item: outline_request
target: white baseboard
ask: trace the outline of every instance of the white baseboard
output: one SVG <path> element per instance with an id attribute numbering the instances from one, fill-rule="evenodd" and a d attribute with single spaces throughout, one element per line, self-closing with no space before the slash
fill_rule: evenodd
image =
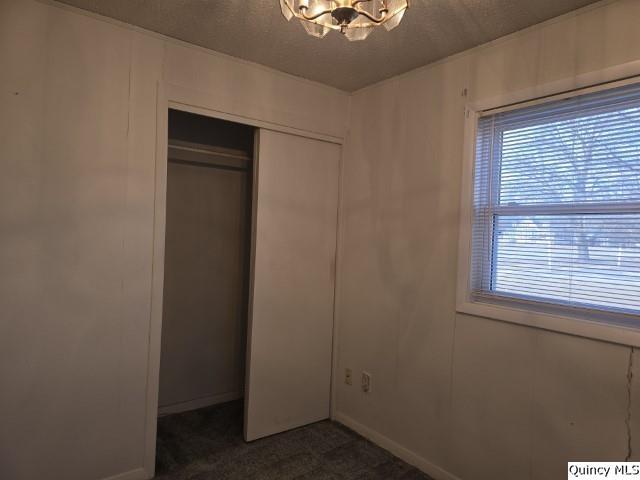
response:
<path id="1" fill-rule="evenodd" d="M 141 467 L 136 469 L 103 479 L 104 480 L 146 480 L 150 478 L 144 468 Z"/>
<path id="2" fill-rule="evenodd" d="M 242 398 L 242 392 L 236 392 L 230 392 L 222 394 L 218 394 L 187 401 L 159 407 L 158 412 L 159 416 L 183 412 L 227 402 Z"/>
<path id="3" fill-rule="evenodd" d="M 345 414 L 339 412 L 335 412 L 333 419 L 338 422 L 343 424 L 379 446 L 387 450 L 401 459 L 421 470 L 436 480 L 460 480 L 459 478 L 431 462 L 376 431 L 369 428 L 361 424 Z"/>

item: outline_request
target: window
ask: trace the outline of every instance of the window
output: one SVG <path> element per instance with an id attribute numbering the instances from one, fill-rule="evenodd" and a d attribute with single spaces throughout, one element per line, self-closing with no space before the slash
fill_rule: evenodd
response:
<path id="1" fill-rule="evenodd" d="M 512 305 L 554 312 L 573 312 L 640 314 L 640 85 L 631 85 L 478 117 L 477 129 L 471 240 L 470 297 L 472 301 Z"/>

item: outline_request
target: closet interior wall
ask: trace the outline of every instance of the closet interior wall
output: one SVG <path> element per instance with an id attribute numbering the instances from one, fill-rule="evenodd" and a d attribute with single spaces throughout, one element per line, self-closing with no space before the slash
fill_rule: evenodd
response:
<path id="1" fill-rule="evenodd" d="M 220 120 L 170 109 L 169 116 L 165 266 L 159 400 L 159 414 L 174 413 L 241 398 L 243 394 L 245 364 L 252 176 L 253 128 Z"/>

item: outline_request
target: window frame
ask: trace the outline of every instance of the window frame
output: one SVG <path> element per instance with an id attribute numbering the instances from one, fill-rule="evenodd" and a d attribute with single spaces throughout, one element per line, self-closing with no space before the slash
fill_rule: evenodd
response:
<path id="1" fill-rule="evenodd" d="M 472 239 L 476 150 L 478 121 L 483 116 L 514 110 L 614 88 L 640 82 L 640 78 L 631 78 L 577 89 L 557 94 L 551 93 L 537 98 L 525 97 L 499 98 L 483 103 L 467 103 L 465 110 L 465 116 L 459 245 L 458 250 L 458 269 L 456 303 L 456 312 L 563 333 L 621 344 L 640 347 L 640 315 L 612 312 L 528 299 L 508 296 L 472 294 L 471 283 Z M 587 212 L 584 205 L 539 205 L 522 207 L 498 206 L 499 213 L 523 213 L 526 209 L 539 215 L 541 211 L 576 213 L 602 212 L 607 205 L 590 205 Z M 490 202 L 489 208 L 494 214 L 497 207 Z M 616 204 L 616 210 L 631 208 Z M 488 226 L 485 230 L 494 235 Z"/>

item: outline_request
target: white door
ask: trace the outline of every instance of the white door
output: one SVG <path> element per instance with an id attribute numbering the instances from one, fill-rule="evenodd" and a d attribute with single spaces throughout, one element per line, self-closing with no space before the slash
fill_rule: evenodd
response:
<path id="1" fill-rule="evenodd" d="M 250 301 L 246 387 L 245 394 L 245 439 L 249 441 L 328 418 L 330 410 L 330 395 L 338 192 L 340 147 L 334 144 L 261 129 L 258 136 L 258 156 L 255 188 L 253 282 Z"/>

